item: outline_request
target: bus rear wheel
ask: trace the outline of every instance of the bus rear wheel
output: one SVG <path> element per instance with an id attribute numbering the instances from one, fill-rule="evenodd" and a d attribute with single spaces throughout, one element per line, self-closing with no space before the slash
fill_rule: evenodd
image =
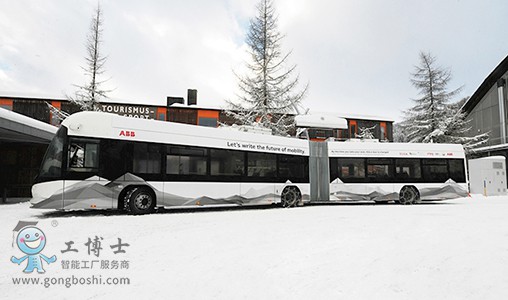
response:
<path id="1" fill-rule="evenodd" d="M 126 193 L 125 200 L 126 200 L 125 204 L 125 208 L 129 213 L 134 214 L 145 214 L 152 213 L 154 210 L 156 202 L 155 196 L 152 190 L 146 187 L 137 187 L 130 190 Z"/>
<path id="2" fill-rule="evenodd" d="M 282 207 L 292 207 L 297 206 L 300 201 L 301 201 L 302 197 L 300 190 L 296 187 L 294 186 L 285 187 L 281 195 L 281 203 Z"/>
<path id="3" fill-rule="evenodd" d="M 411 186 L 404 186 L 401 190 L 399 194 L 399 203 L 405 205 L 409 205 L 417 203 L 419 199 L 419 193 L 417 189 L 415 187 Z"/>

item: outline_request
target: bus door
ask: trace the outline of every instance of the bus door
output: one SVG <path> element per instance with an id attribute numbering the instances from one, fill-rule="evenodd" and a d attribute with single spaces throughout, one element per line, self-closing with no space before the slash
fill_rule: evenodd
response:
<path id="1" fill-rule="evenodd" d="M 333 200 L 365 200 L 366 194 L 368 194 L 365 182 L 366 177 L 365 172 L 365 158 L 354 158 L 334 157 L 330 158 L 331 170 L 331 182 L 330 187 Z"/>
<path id="2" fill-rule="evenodd" d="M 275 182 L 277 182 L 277 155 L 273 153 L 253 152 L 247 152 L 247 160 L 246 179 L 241 184 L 241 195 L 245 204 L 271 204 L 279 201 L 280 197 L 276 196 L 276 189 Z"/>
<path id="3" fill-rule="evenodd" d="M 99 176 L 99 161 L 100 145 L 99 141 L 94 139 L 74 138 L 70 137 L 67 149 L 67 155 L 66 159 L 67 167 L 65 172 L 64 191 L 64 209 L 112 208 L 112 190 L 105 185 L 109 182 Z"/>

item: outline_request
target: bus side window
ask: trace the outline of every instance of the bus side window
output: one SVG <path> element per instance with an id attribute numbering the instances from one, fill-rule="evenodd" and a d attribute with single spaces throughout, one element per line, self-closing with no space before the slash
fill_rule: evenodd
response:
<path id="1" fill-rule="evenodd" d="M 248 166 L 248 170 L 247 174 L 251 177 L 275 177 L 277 169 L 276 156 L 275 154 L 267 153 L 257 153 L 251 152 L 247 154 Z"/>
<path id="2" fill-rule="evenodd" d="M 208 149 L 195 147 L 175 146 L 167 146 L 166 165 L 166 174 L 175 175 L 196 175 L 207 176 L 207 165 Z"/>
<path id="3" fill-rule="evenodd" d="M 365 160 L 362 158 L 338 158 L 338 173 L 340 178 L 345 182 L 349 182 L 350 179 L 357 180 L 365 180 Z"/>
<path id="4" fill-rule="evenodd" d="M 70 141 L 68 155 L 68 163 L 70 171 L 85 172 L 90 172 L 94 171 L 98 169 L 98 161 L 99 146 L 98 142 L 94 142 L 74 139 Z"/>
<path id="5" fill-rule="evenodd" d="M 446 159 L 434 159 L 426 158 L 422 160 L 422 170 L 423 176 L 425 181 L 432 182 L 444 182 L 449 179 L 448 168 Z"/>
<path id="6" fill-rule="evenodd" d="M 134 144 L 133 159 L 133 169 L 134 173 L 149 174 L 159 174 L 161 169 L 161 156 L 160 149 L 159 145 L 155 144 L 139 143 Z"/>
<path id="7" fill-rule="evenodd" d="M 449 171 L 450 175 L 449 177 L 456 182 L 461 183 L 462 183 L 466 182 L 465 173 L 464 160 L 462 159 L 450 159 L 448 160 L 449 166 Z"/>
<path id="8" fill-rule="evenodd" d="M 211 149 L 210 152 L 210 174 L 213 176 L 230 176 L 239 177 L 245 175 L 245 159 L 244 152 L 231 150 Z"/>
<path id="9" fill-rule="evenodd" d="M 374 182 L 381 181 L 385 182 L 393 179 L 393 174 L 392 167 L 393 163 L 391 159 L 376 159 L 369 158 L 367 161 L 367 174 L 370 179 Z"/>
<path id="10" fill-rule="evenodd" d="M 279 174 L 278 175 L 281 179 L 286 180 L 290 178 L 303 180 L 305 181 L 308 176 L 308 163 L 305 157 L 299 156 L 283 155 L 279 155 L 278 158 L 279 159 L 278 164 L 279 168 L 278 170 Z"/>
<path id="11" fill-rule="evenodd" d="M 421 180 L 422 176 L 421 175 L 421 168 L 419 159 L 409 159 L 403 158 L 405 159 L 395 159 L 395 166 L 396 178 L 404 182 L 408 182 Z"/>

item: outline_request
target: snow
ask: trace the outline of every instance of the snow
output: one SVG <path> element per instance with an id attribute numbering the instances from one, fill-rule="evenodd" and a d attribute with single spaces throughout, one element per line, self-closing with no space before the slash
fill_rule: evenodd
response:
<path id="1" fill-rule="evenodd" d="M 297 127 L 306 127 L 319 128 L 342 129 L 347 129 L 348 127 L 347 120 L 343 118 L 327 115 L 323 115 L 316 114 L 314 115 L 299 115 L 295 116 L 295 123 Z"/>
<path id="2" fill-rule="evenodd" d="M 0 216 L 3 226 L 0 238 L 0 294 L 4 300 L 30 297 L 91 299 L 148 297 L 174 299 L 398 299 L 502 299 L 508 297 L 508 217 L 508 196 L 485 197 L 473 194 L 473 197 L 411 206 L 358 204 L 320 205 L 289 209 L 220 209 L 170 210 L 160 214 L 144 216 L 130 216 L 107 211 L 89 212 L 63 212 L 29 209 L 29 203 L 0 205 Z M 10 262 L 10 256 L 23 256 L 16 246 L 12 247 L 12 230 L 19 220 L 36 220 L 47 237 L 47 247 L 41 252 L 47 256 L 57 255 L 57 263 L 45 266 L 46 274 L 22 274 L 22 267 Z M 130 261 L 130 269 L 116 270 L 62 269 L 61 260 L 91 260 L 83 243 L 97 235 L 104 238 L 101 259 L 125 259 Z M 34 278 L 85 276 L 94 274 L 104 277 L 113 276 L 130 277 L 131 285 L 55 286 L 31 285 L 13 285 L 12 277 Z M 108 245 L 116 243 L 117 237 L 130 244 L 124 254 L 112 254 Z M 80 253 L 60 253 L 72 239 Z"/>
<path id="3" fill-rule="evenodd" d="M 326 112 L 322 111 L 310 111 L 310 114 L 325 115 L 333 116 L 343 118 L 351 119 L 370 120 L 376 120 L 381 121 L 394 122 L 394 119 L 390 118 L 386 116 L 369 114 L 357 113 L 346 111 L 333 112 L 327 111 Z"/>

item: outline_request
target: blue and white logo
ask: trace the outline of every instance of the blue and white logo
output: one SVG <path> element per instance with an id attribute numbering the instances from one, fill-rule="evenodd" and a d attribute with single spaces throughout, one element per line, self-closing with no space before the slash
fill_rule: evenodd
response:
<path id="1" fill-rule="evenodd" d="M 12 256 L 10 261 L 19 265 L 27 259 L 27 264 L 23 272 L 28 273 L 32 273 L 36 268 L 38 273 L 45 273 L 43 266 L 43 260 L 48 264 L 52 263 L 56 261 L 56 256 L 54 255 L 48 258 L 48 257 L 41 253 L 45 246 L 47 241 L 45 234 L 42 230 L 34 226 L 26 226 L 21 229 L 18 234 L 16 239 L 16 243 L 20 251 L 27 255 L 17 258 Z"/>

